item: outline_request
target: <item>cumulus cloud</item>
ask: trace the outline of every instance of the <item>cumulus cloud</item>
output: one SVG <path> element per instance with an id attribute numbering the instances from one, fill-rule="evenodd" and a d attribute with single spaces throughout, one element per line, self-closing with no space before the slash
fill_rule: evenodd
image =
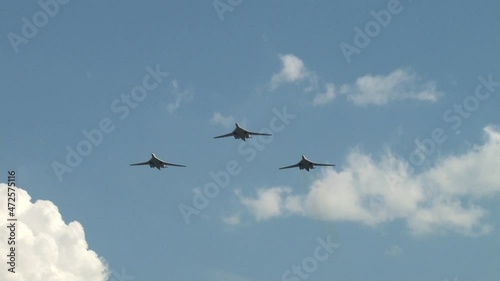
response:
<path id="1" fill-rule="evenodd" d="M 280 55 L 280 58 L 282 65 L 280 72 L 274 74 L 271 79 L 271 91 L 277 88 L 281 85 L 285 83 L 300 82 L 306 80 L 310 82 L 310 85 L 304 90 L 311 91 L 317 88 L 317 77 L 314 72 L 309 71 L 305 66 L 302 60 L 298 57 L 292 54 L 287 54 L 285 55 Z"/>
<path id="2" fill-rule="evenodd" d="M 326 86 L 326 91 L 323 93 L 318 94 L 314 97 L 313 101 L 313 105 L 323 105 L 328 103 L 332 101 L 335 97 L 336 96 L 335 91 L 335 87 L 333 83 L 327 83 Z"/>
<path id="3" fill-rule="evenodd" d="M 457 196 L 468 195 L 472 195 L 476 197 L 483 197 L 493 195 L 500 191 L 500 176 L 498 170 L 500 159 L 500 136 L 498 127 L 488 126 L 484 129 L 487 140 L 485 144 L 481 146 L 475 145 L 465 154 L 451 157 L 441 160 L 436 167 L 426 174 L 426 179 L 441 187 L 443 191 L 448 194 Z"/>
<path id="4" fill-rule="evenodd" d="M 59 281 L 86 281 L 90 280 L 103 281 L 108 279 L 107 268 L 103 260 L 93 251 L 88 248 L 83 228 L 81 224 L 75 221 L 68 224 L 64 222 L 58 209 L 51 201 L 41 200 L 31 203 L 31 198 L 25 190 L 17 187 L 16 196 L 16 214 L 17 220 L 16 248 L 17 254 L 15 280 L 24 281 L 44 281 L 48 280 Z M 0 234 L 0 253 L 7 254 L 7 233 L 6 228 L 7 213 L 2 210 L 7 210 L 7 200 L 0 200 Z M 14 275 L 5 269 L 0 271 L 0 280 L 9 280 Z M 0 194 L 7 194 L 7 184 L 0 183 Z M 3 261 L 4 268 L 7 265 Z"/>
<path id="5" fill-rule="evenodd" d="M 307 194 L 293 194 L 290 187 L 275 187 L 258 190 L 256 197 L 244 197 L 239 195 L 241 202 L 258 221 L 287 215 L 296 214 L 326 221 L 343 221 L 354 222 L 375 227 L 380 224 L 398 220 L 405 221 L 410 232 L 416 235 L 451 232 L 474 236 L 489 233 L 493 228 L 486 220 L 489 212 L 477 202 L 500 193 L 500 173 L 495 171 L 500 165 L 500 130 L 492 126 L 484 128 L 485 141 L 482 145 L 473 147 L 470 151 L 457 156 L 450 156 L 437 161 L 432 168 L 416 173 L 410 163 L 398 157 L 388 149 L 379 160 L 358 150 L 351 151 L 347 158 L 345 167 L 339 171 L 332 169 L 323 169 L 320 176 L 310 185 Z"/>
<path id="6" fill-rule="evenodd" d="M 387 75 L 374 75 L 368 74 L 360 77 L 353 83 L 340 84 L 339 93 L 346 96 L 347 100 L 358 106 L 375 105 L 385 105 L 392 102 L 404 100 L 414 100 L 430 102 L 435 102 L 443 93 L 438 90 L 434 80 L 425 81 L 417 74 L 407 69 L 397 69 Z M 300 58 L 292 54 L 286 54 L 279 57 L 281 61 L 282 65 L 280 72 L 274 74 L 271 79 L 270 85 L 271 91 L 286 83 L 296 83 L 305 81 L 309 83 L 304 89 L 304 93 L 313 93 L 314 95 L 312 102 L 313 106 L 318 106 L 327 104 L 333 101 L 337 95 L 334 83 L 329 82 L 325 83 L 320 83 L 320 77 L 313 71 L 308 69 Z M 320 92 L 322 87 L 326 88 L 324 92 Z"/>
<path id="7" fill-rule="evenodd" d="M 181 105 L 182 103 L 187 102 L 191 100 L 193 96 L 193 94 L 192 90 L 185 89 L 181 89 L 179 84 L 177 80 L 173 80 L 171 83 L 170 87 L 170 91 L 175 100 L 172 102 L 168 103 L 166 107 L 168 112 L 171 114 L 175 112 Z"/>
<path id="8" fill-rule="evenodd" d="M 258 190 L 257 194 L 257 198 L 244 198 L 241 194 L 237 193 L 240 197 L 241 201 L 244 206 L 248 207 L 255 216 L 258 221 L 268 219 L 274 217 L 280 216 L 284 213 L 282 211 L 285 207 L 285 203 L 283 199 L 283 196 L 291 192 L 290 188 L 276 187 L 266 189 L 262 189 Z"/>
<path id="9" fill-rule="evenodd" d="M 221 125 L 226 128 L 229 128 L 234 127 L 235 122 L 236 124 L 236 119 L 232 116 L 231 115 L 227 116 L 223 116 L 220 112 L 214 112 L 213 116 L 212 117 L 209 122 L 212 124 L 217 125 L 217 124 Z"/>
<path id="10" fill-rule="evenodd" d="M 433 81 L 422 82 L 420 77 L 414 73 L 404 69 L 397 69 L 386 76 L 382 75 L 372 75 L 368 74 L 357 79 L 355 83 L 341 85 L 340 93 L 346 95 L 348 99 L 356 105 L 384 105 L 392 101 L 405 100 L 410 99 L 430 102 L 434 102 L 443 94 L 436 90 L 436 83 Z"/>

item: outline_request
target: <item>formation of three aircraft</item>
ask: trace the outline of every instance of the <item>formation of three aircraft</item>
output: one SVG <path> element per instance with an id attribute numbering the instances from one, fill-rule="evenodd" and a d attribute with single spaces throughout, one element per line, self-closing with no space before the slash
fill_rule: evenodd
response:
<path id="1" fill-rule="evenodd" d="M 233 136 L 236 139 L 241 139 L 244 141 L 254 135 L 259 136 L 271 136 L 271 134 L 252 132 L 245 129 L 240 126 L 236 122 L 236 128 L 230 133 L 214 137 L 215 138 L 220 138 L 229 137 Z M 162 168 L 167 168 L 167 166 L 184 167 L 187 166 L 165 162 L 160 159 L 153 153 L 151 155 L 151 159 L 145 162 L 130 164 L 131 166 L 142 165 L 148 165 L 152 168 L 156 168 L 159 170 Z M 309 160 L 302 154 L 302 159 L 296 164 L 288 166 L 282 167 L 279 169 L 285 169 L 298 167 L 301 170 L 307 170 L 314 169 L 314 166 L 336 166 L 333 164 L 328 164 L 316 163 Z"/>

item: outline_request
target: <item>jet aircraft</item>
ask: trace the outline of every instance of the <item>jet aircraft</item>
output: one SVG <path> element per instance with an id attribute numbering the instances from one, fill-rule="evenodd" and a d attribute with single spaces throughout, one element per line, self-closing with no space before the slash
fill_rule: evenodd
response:
<path id="1" fill-rule="evenodd" d="M 309 160 L 303 155 L 302 154 L 302 159 L 296 164 L 284 167 L 279 168 L 281 169 L 285 169 L 298 167 L 301 170 L 305 169 L 305 170 L 309 171 L 310 169 L 314 169 L 314 166 L 336 166 L 333 164 L 326 164 L 316 163 L 312 162 Z"/>
<path id="2" fill-rule="evenodd" d="M 151 159 L 146 162 L 137 163 L 133 164 L 130 164 L 130 166 L 144 165 L 148 165 L 152 168 L 156 168 L 159 170 L 162 168 L 167 168 L 167 166 L 185 167 L 187 166 L 182 165 L 169 163 L 165 162 L 158 158 L 157 157 L 153 152 L 151 155 Z"/>
<path id="3" fill-rule="evenodd" d="M 271 136 L 271 134 L 263 133 L 250 132 L 243 128 L 237 123 L 235 123 L 236 128 L 233 131 L 233 132 L 227 134 L 214 137 L 215 138 L 220 138 L 229 137 L 233 136 L 236 139 L 241 139 L 244 141 L 254 135 Z"/>

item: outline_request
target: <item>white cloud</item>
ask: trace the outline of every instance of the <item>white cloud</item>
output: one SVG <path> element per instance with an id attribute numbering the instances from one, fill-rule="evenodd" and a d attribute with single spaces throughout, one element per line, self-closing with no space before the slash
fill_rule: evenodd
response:
<path id="1" fill-rule="evenodd" d="M 220 112 L 214 112 L 213 116 L 212 117 L 209 122 L 214 125 L 219 124 L 225 127 L 225 128 L 229 128 L 234 127 L 235 122 L 236 124 L 236 119 L 232 116 L 231 115 L 227 116 L 223 116 Z"/>
<path id="2" fill-rule="evenodd" d="M 193 92 L 191 90 L 183 89 L 185 90 L 180 89 L 179 82 L 178 84 L 177 80 L 173 80 L 171 83 L 170 90 L 171 94 L 174 96 L 175 100 L 174 102 L 168 103 L 166 107 L 168 112 L 171 114 L 175 112 L 181 105 L 182 103 L 187 102 L 191 100 L 193 96 Z"/>
<path id="3" fill-rule="evenodd" d="M 108 279 L 107 267 L 102 259 L 93 251 L 88 248 L 83 228 L 81 224 L 75 221 L 68 224 L 64 222 L 58 209 L 52 202 L 44 200 L 38 200 L 34 203 L 30 202 L 31 198 L 25 190 L 18 188 L 16 192 L 16 215 L 17 219 L 16 250 L 16 274 L 8 273 L 5 262 L 0 273 L 0 280 L 9 280 L 13 276 L 20 281 L 44 281 L 48 280 L 61 281 L 85 281 L 90 280 L 103 281 Z M 0 202 L 0 237 L 0 251 L 3 255 L 8 252 L 6 243 L 8 234 L 6 225 L 7 215 L 3 210 L 7 210 L 7 201 L 3 196 Z M 0 194 L 7 194 L 7 185 L 2 183 L 0 187 Z"/>
<path id="4" fill-rule="evenodd" d="M 304 91 L 311 91 L 317 88 L 317 76 L 306 68 L 302 60 L 296 56 L 292 54 L 288 54 L 284 55 L 280 55 L 280 59 L 282 63 L 282 68 L 280 72 L 274 74 L 271 79 L 271 91 L 277 88 L 281 85 L 285 83 L 299 82 L 304 80 L 308 80 L 310 84 Z"/>
<path id="5" fill-rule="evenodd" d="M 328 103 L 332 101 L 336 96 L 335 91 L 335 87 L 333 83 L 327 83 L 326 86 L 326 92 L 319 94 L 316 95 L 313 100 L 313 105 L 323 105 Z"/>
<path id="6" fill-rule="evenodd" d="M 290 193 L 290 188 L 274 187 L 269 189 L 261 189 L 257 191 L 257 199 L 246 198 L 239 194 L 239 190 L 237 193 L 240 197 L 241 201 L 244 206 L 248 207 L 255 216 L 258 221 L 263 220 L 282 215 L 282 211 L 284 208 L 284 202 L 282 198 L 286 193 Z"/>
<path id="7" fill-rule="evenodd" d="M 380 75 L 366 75 L 357 79 L 354 84 L 343 84 L 340 90 L 341 94 L 347 95 L 347 99 L 351 101 L 356 105 L 384 105 L 390 102 L 394 101 L 411 99 L 430 102 L 434 102 L 443 94 L 436 90 L 436 83 L 433 81 L 422 82 L 420 77 L 414 73 L 404 69 L 398 69 L 386 76 Z"/>
<path id="8" fill-rule="evenodd" d="M 417 74 L 406 69 L 398 69 L 387 75 L 374 75 L 368 74 L 364 76 L 357 78 L 355 82 L 351 84 L 344 84 L 340 86 L 339 92 L 347 97 L 347 99 L 356 105 L 360 106 L 373 105 L 383 105 L 393 102 L 403 100 L 416 100 L 430 102 L 435 102 L 443 93 L 436 89 L 436 83 L 433 81 L 423 81 Z M 282 66 L 280 72 L 274 74 L 271 79 L 270 85 L 271 91 L 286 83 L 295 83 L 307 81 L 308 85 L 304 88 L 304 92 L 309 93 L 315 93 L 312 103 L 315 106 L 327 104 L 335 99 L 336 95 L 336 91 L 334 83 L 329 82 L 324 84 L 325 92 L 318 93 L 321 86 L 318 75 L 315 72 L 308 69 L 300 58 L 292 54 L 280 55 Z"/>
<path id="9" fill-rule="evenodd" d="M 448 198 L 444 199 L 439 199 L 432 203 L 430 207 L 422 208 L 418 209 L 408 220 L 409 227 L 413 233 L 420 235 L 447 230 L 472 236 L 486 234 L 492 231 L 492 226 L 481 221 L 486 217 L 487 211 L 480 207 L 472 204 L 466 207 L 463 207 L 460 201 L 461 198 Z"/>
<path id="10" fill-rule="evenodd" d="M 452 195 L 472 195 L 477 197 L 490 196 L 500 191 L 500 174 L 498 170 L 500 158 L 500 136 L 498 128 L 491 126 L 487 126 L 484 130 L 487 140 L 483 146 L 473 146 L 469 152 L 463 155 L 451 157 L 442 160 L 433 170 L 429 171 L 426 175 L 427 180 L 442 187 L 443 192 Z"/>
<path id="11" fill-rule="evenodd" d="M 246 198 L 239 195 L 242 202 L 258 221 L 292 214 L 297 214 L 327 221 L 350 221 L 372 226 L 397 220 L 405 220 L 411 233 L 418 235 L 441 233 L 449 231 L 473 236 L 489 233 L 493 228 L 486 220 L 488 211 L 476 204 L 478 200 L 490 198 L 500 192 L 500 174 L 496 170 L 500 165 L 500 130 L 490 126 L 484 128 L 486 139 L 483 145 L 474 147 L 462 155 L 446 157 L 436 162 L 433 168 L 416 173 L 411 173 L 410 164 L 387 150 L 379 160 L 374 160 L 372 156 L 356 150 L 350 152 L 344 168 L 339 171 L 332 169 L 323 169 L 321 175 L 310 186 L 307 194 L 297 195 L 292 193 L 290 188 L 280 187 L 259 190 L 256 198 Z M 400 182 L 393 182 L 396 177 Z"/>
<path id="12" fill-rule="evenodd" d="M 230 217 L 225 217 L 222 219 L 224 223 L 228 224 L 229 225 L 236 226 L 241 224 L 241 221 L 240 214 L 235 214 L 237 215 L 228 216 Z"/>

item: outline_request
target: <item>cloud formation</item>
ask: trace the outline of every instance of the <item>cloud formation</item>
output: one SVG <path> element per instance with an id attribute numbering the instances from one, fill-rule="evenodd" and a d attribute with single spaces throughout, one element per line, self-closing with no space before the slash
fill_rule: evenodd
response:
<path id="1" fill-rule="evenodd" d="M 259 188 L 255 197 L 247 197 L 237 194 L 241 202 L 257 221 L 290 215 L 300 215 L 317 219 L 336 222 L 342 221 L 358 223 L 374 227 L 380 224 L 404 219 L 410 232 L 416 235 L 451 232 L 474 236 L 489 233 L 493 228 L 486 220 L 489 211 L 478 205 L 478 201 L 500 193 L 500 173 L 495 171 L 500 165 L 500 130 L 492 126 L 484 128 L 485 140 L 483 145 L 474 147 L 464 154 L 446 157 L 436 162 L 432 168 L 414 174 L 409 163 L 387 150 L 379 160 L 358 150 L 351 151 L 347 158 L 346 164 L 342 170 L 323 169 L 320 176 L 309 186 L 307 194 L 294 194 L 289 187 Z"/>
<path id="2" fill-rule="evenodd" d="M 224 223 L 229 225 L 236 226 L 241 224 L 241 221 L 240 214 L 236 214 L 228 217 L 223 217 L 222 219 Z"/>
<path id="3" fill-rule="evenodd" d="M 16 196 L 16 210 L 17 224 L 16 247 L 17 254 L 15 280 L 22 281 L 45 281 L 49 280 L 58 281 L 103 281 L 108 279 L 107 267 L 102 259 L 93 251 L 88 248 L 83 228 L 81 224 L 75 221 L 68 224 L 64 222 L 58 209 L 52 202 L 44 200 L 38 200 L 34 203 L 30 202 L 31 198 L 25 190 L 17 187 Z M 0 236 L 0 253 L 7 253 L 7 236 L 6 225 L 7 213 L 3 210 L 7 210 L 7 201 L 3 196 L 0 202 Z M 0 280 L 11 280 L 13 274 L 5 270 L 0 270 Z M 7 185 L 0 182 L 0 194 L 7 194 Z"/>
<path id="4" fill-rule="evenodd" d="M 283 211 L 286 207 L 281 197 L 291 192 L 290 188 L 282 187 L 275 187 L 267 189 L 262 189 L 258 190 L 257 194 L 257 198 L 246 198 L 242 196 L 237 192 L 240 198 L 242 204 L 248 208 L 254 214 L 257 221 L 264 220 L 283 215 Z"/>
<path id="5" fill-rule="evenodd" d="M 235 122 L 236 124 L 236 119 L 232 116 L 231 115 L 227 116 L 223 116 L 220 112 L 214 112 L 213 116 L 212 117 L 209 122 L 212 124 L 217 125 L 217 124 L 221 125 L 226 128 L 229 128 L 234 127 Z"/>
<path id="6" fill-rule="evenodd" d="M 297 82 L 302 80 L 311 74 L 310 73 L 305 66 L 302 60 L 296 56 L 292 54 L 288 54 L 284 55 L 280 55 L 280 59 L 282 64 L 282 68 L 280 72 L 276 73 L 272 76 L 271 83 L 271 89 L 275 89 L 284 83 Z"/>
<path id="7" fill-rule="evenodd" d="M 387 75 L 372 75 L 368 74 L 357 79 L 355 83 L 342 85 L 340 89 L 340 93 L 346 95 L 348 100 L 352 102 L 356 105 L 384 105 L 390 102 L 410 99 L 431 102 L 435 102 L 443 94 L 436 90 L 436 83 L 433 81 L 422 82 L 420 77 L 414 73 L 404 69 L 398 69 Z"/>
<path id="8" fill-rule="evenodd" d="M 174 96 L 175 100 L 175 101 L 168 103 L 166 107 L 168 112 L 171 114 L 175 112 L 181 105 L 182 103 L 187 102 L 191 100 L 193 96 L 193 92 L 190 90 L 185 89 L 181 89 L 177 80 L 173 80 L 171 83 L 170 87 L 170 91 L 173 96 Z"/>
<path id="9" fill-rule="evenodd" d="M 325 87 L 326 87 L 326 91 L 323 93 L 318 94 L 314 97 L 313 101 L 313 105 L 317 106 L 318 105 L 322 105 L 326 104 L 330 102 L 336 97 L 335 88 L 334 84 L 332 83 L 327 83 Z"/>
<path id="10" fill-rule="evenodd" d="M 400 68 L 395 70 L 387 75 L 374 75 L 368 74 L 360 77 L 353 83 L 342 84 L 337 91 L 334 83 L 330 82 L 324 83 L 325 92 L 320 92 L 321 86 L 319 77 L 315 72 L 308 69 L 300 58 L 292 54 L 280 55 L 282 66 L 280 72 L 274 74 L 271 79 L 271 91 L 286 83 L 293 83 L 305 81 L 309 83 L 303 92 L 315 94 L 311 103 L 315 106 L 319 106 L 327 104 L 333 101 L 337 95 L 337 92 L 347 97 L 347 100 L 358 106 L 374 105 L 379 106 L 388 104 L 392 102 L 404 100 L 414 100 L 430 102 L 435 102 L 443 93 L 437 90 L 436 82 L 431 80 L 425 81 L 415 73 L 407 69 Z"/>

